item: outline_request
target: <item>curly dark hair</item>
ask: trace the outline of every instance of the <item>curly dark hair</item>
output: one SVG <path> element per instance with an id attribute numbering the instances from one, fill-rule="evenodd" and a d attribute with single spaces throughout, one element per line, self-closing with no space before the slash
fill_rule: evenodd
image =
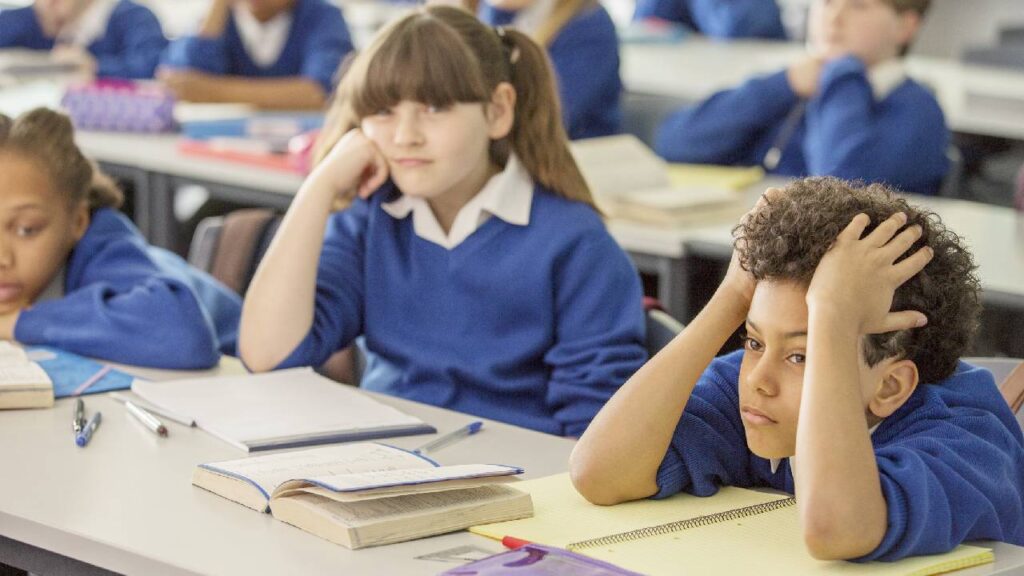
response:
<path id="1" fill-rule="evenodd" d="M 799 180 L 787 186 L 784 192 L 734 229 L 735 243 L 741 265 L 758 280 L 791 281 L 809 285 L 816 268 L 839 234 L 858 213 L 865 213 L 872 219 L 864 235 L 895 213 L 904 212 L 909 217 L 906 226 L 920 225 L 924 233 L 904 257 L 927 245 L 934 250 L 934 256 L 924 269 L 896 290 L 892 310 L 919 310 L 929 318 L 923 328 L 865 336 L 865 359 L 871 367 L 887 357 L 909 358 L 916 364 L 922 383 L 937 383 L 953 374 L 959 357 L 968 349 L 977 330 L 980 310 L 979 295 L 980 286 L 972 256 L 957 235 L 946 228 L 935 213 L 913 206 L 885 185 L 853 183 L 830 177 L 816 177 Z"/>

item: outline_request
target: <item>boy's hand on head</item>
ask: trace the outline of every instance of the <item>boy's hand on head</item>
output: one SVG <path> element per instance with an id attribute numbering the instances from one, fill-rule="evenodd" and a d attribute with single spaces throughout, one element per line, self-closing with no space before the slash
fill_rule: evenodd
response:
<path id="1" fill-rule="evenodd" d="M 347 195 L 353 192 L 366 199 L 388 180 L 389 172 L 385 158 L 375 144 L 359 128 L 351 130 L 344 135 L 316 168 L 311 176 L 321 179 L 338 195 Z"/>
<path id="2" fill-rule="evenodd" d="M 822 71 L 825 64 L 825 59 L 817 56 L 807 56 L 790 66 L 787 70 L 787 79 L 792 90 L 801 98 L 805 99 L 812 98 L 817 92 Z"/>
<path id="3" fill-rule="evenodd" d="M 895 290 L 925 267 L 933 256 L 932 248 L 924 247 L 896 263 L 922 235 L 922 229 L 916 225 L 901 230 L 906 223 L 906 215 L 898 212 L 880 224 L 868 235 L 861 237 L 870 222 L 868 215 L 858 214 L 839 235 L 816 269 L 806 295 L 809 312 L 823 311 L 831 314 L 846 326 L 854 328 L 861 334 L 874 334 L 908 329 L 923 326 L 928 318 L 920 311 L 891 311 Z"/>
<path id="4" fill-rule="evenodd" d="M 741 266 L 737 248 L 742 246 L 744 241 L 742 228 L 738 228 L 735 232 L 735 243 L 729 266 L 724 279 L 722 285 L 729 288 L 741 298 L 745 305 L 749 306 L 753 296 L 756 281 L 752 274 Z M 746 213 L 741 219 L 741 225 L 746 223 L 771 201 L 779 197 L 784 191 L 779 188 L 768 188 L 760 197 L 753 208 Z"/>

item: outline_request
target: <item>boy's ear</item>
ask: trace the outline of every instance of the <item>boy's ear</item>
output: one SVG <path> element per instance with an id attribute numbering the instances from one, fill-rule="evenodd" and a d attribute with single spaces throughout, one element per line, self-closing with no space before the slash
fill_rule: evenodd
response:
<path id="1" fill-rule="evenodd" d="M 899 13 L 899 35 L 900 45 L 907 48 L 912 43 L 920 28 L 922 20 L 921 14 L 913 10 L 905 10 Z"/>
<path id="2" fill-rule="evenodd" d="M 499 140 L 509 135 L 512 129 L 515 120 L 516 90 L 509 82 L 500 82 L 492 94 L 491 102 L 487 106 L 486 113 L 488 124 L 488 135 L 491 140 Z"/>
<path id="3" fill-rule="evenodd" d="M 885 368 L 878 386 L 868 404 L 868 408 L 872 414 L 880 418 L 885 418 L 889 416 L 902 406 L 914 391 L 919 383 L 919 374 L 915 363 L 907 359 L 895 361 Z"/>

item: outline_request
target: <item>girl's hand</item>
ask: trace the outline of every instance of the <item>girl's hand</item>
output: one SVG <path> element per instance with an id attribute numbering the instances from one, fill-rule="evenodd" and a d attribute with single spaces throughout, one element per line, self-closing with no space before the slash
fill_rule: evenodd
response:
<path id="1" fill-rule="evenodd" d="M 386 182 L 389 176 L 386 160 L 375 144 L 358 127 L 346 133 L 314 169 L 310 177 L 322 182 L 338 196 L 347 196 L 354 192 L 365 199 Z"/>
<path id="2" fill-rule="evenodd" d="M 875 334 L 909 329 L 922 326 L 928 321 L 922 312 L 912 310 L 891 312 L 895 290 L 923 269 L 933 257 L 933 250 L 929 247 L 922 248 L 895 264 L 922 235 L 921 227 L 916 225 L 900 231 L 906 223 L 907 215 L 898 212 L 880 224 L 867 236 L 860 238 L 870 221 L 865 213 L 855 216 L 822 259 L 815 271 L 806 295 L 806 300 L 810 311 L 825 310 L 836 316 L 843 325 L 855 328 L 859 334 Z"/>

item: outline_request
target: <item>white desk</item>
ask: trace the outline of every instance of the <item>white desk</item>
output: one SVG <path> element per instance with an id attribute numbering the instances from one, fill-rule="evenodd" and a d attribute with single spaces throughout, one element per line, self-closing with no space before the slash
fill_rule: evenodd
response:
<path id="1" fill-rule="evenodd" d="M 802 44 L 764 41 L 717 42 L 698 37 L 691 37 L 681 42 L 672 44 L 622 44 L 621 49 L 622 64 L 621 71 L 627 91 L 669 97 L 692 103 L 702 100 L 719 90 L 737 86 L 752 75 L 777 71 L 806 53 Z M 1024 72 L 1007 69 L 964 64 L 956 60 L 931 57 L 911 56 L 907 60 L 909 74 L 934 90 L 950 128 L 959 132 L 1024 140 Z"/>
<path id="2" fill-rule="evenodd" d="M 249 576 L 263 574 L 433 574 L 456 565 L 415 558 L 466 544 L 498 552 L 501 544 L 464 532 L 353 552 L 190 485 L 191 472 L 198 463 L 244 457 L 242 453 L 203 431 L 168 422 L 170 437 L 159 439 L 130 418 L 120 404 L 104 395 L 86 397 L 87 410 L 102 410 L 105 420 L 86 449 L 75 447 L 70 427 L 73 404 L 69 399 L 59 400 L 53 410 L 0 411 L 0 559 L 9 563 L 36 562 L 25 567 L 44 574 L 58 566 L 61 573 L 102 573 L 87 565 L 126 574 L 235 574 Z M 572 441 L 487 420 L 483 432 L 438 452 L 441 463 L 507 463 L 525 467 L 527 478 L 565 472 Z M 384 396 L 382 400 L 435 425 L 442 432 L 466 424 L 470 416 Z M 410 447 L 423 443 L 424 436 L 387 440 L 395 445 Z M 75 560 L 68 561 L 24 547 L 27 545 Z"/>
<path id="3" fill-rule="evenodd" d="M 5 465 L 0 478 L 0 559 L 42 573 L 180 575 L 200 574 L 241 575 L 433 574 L 457 565 L 416 558 L 461 546 L 472 546 L 495 552 L 501 549 L 498 543 L 463 532 L 353 552 L 190 485 L 191 472 L 198 463 L 241 457 L 241 453 L 205 432 L 168 422 L 170 438 L 156 438 L 127 415 L 120 404 L 102 395 L 87 397 L 87 409 L 104 411 L 104 422 L 86 449 L 75 447 L 70 429 L 72 402 L 64 398 L 51 410 L 0 411 L 0 460 Z M 573 443 L 564 439 L 488 421 L 483 432 L 443 450 L 436 456 L 444 463 L 500 462 L 524 466 L 528 478 L 564 472 Z M 382 400 L 432 423 L 443 431 L 465 424 L 467 415 L 383 396 Z M 996 563 L 961 573 L 965 575 L 1007 574 L 1024 569 L 1024 548 L 998 543 L 981 543 L 995 548 Z M 423 442 L 421 437 L 390 439 L 396 445 L 410 447 Z"/>

